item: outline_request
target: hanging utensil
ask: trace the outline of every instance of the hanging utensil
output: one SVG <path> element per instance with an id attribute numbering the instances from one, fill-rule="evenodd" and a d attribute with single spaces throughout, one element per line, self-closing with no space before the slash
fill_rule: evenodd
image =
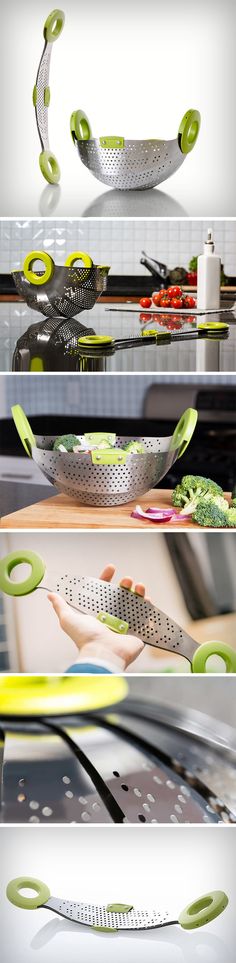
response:
<path id="1" fill-rule="evenodd" d="M 33 104 L 35 108 L 36 123 L 41 146 L 41 152 L 39 156 L 39 163 L 42 174 L 49 183 L 56 184 L 60 181 L 60 168 L 57 159 L 50 149 L 48 129 L 48 110 L 50 102 L 50 90 L 49 81 L 50 63 L 53 43 L 57 40 L 61 33 L 64 25 L 65 16 L 62 10 L 56 9 L 50 13 L 45 22 L 43 33 L 45 42 L 43 51 L 39 65 L 35 85 L 33 91 Z"/>

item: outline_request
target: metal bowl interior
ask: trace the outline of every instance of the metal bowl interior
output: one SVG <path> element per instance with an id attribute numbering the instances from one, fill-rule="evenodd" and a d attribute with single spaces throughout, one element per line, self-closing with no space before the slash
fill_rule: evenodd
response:
<path id="1" fill-rule="evenodd" d="M 140 190 L 151 189 L 164 181 L 177 171 L 182 164 L 186 156 L 180 149 L 177 137 L 173 140 L 167 141 L 151 139 L 147 140 L 125 140 L 124 148 L 102 148 L 99 139 L 81 140 L 76 141 L 78 151 L 81 161 L 94 175 L 98 180 L 111 187 L 122 190 Z"/>
<path id="2" fill-rule="evenodd" d="M 32 456 L 48 479 L 59 491 L 72 496 L 81 504 L 95 506 L 113 506 L 128 502 L 139 497 L 151 488 L 155 487 L 169 470 L 178 456 L 179 448 L 171 449 L 171 438 L 143 438 L 135 439 L 143 442 L 146 450 L 144 454 L 129 454 L 124 465 L 93 465 L 90 454 L 65 453 L 53 450 L 54 436 L 36 436 L 37 447 L 32 447 Z M 116 447 L 134 439 L 127 436 L 120 436 L 116 438 Z"/>

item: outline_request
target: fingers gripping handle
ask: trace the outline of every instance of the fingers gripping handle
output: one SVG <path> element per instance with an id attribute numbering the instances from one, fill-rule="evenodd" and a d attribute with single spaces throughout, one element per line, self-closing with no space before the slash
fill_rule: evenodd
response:
<path id="1" fill-rule="evenodd" d="M 187 930 L 198 928 L 212 921 L 220 915 L 228 905 L 228 896 L 222 891 L 213 891 L 206 894 L 194 902 L 188 905 L 180 914 L 178 921 L 181 927 Z"/>
<path id="2" fill-rule="evenodd" d="M 32 910 L 44 905 L 50 897 L 50 891 L 46 884 L 36 878 L 26 877 L 19 877 L 9 881 L 6 891 L 7 898 L 12 904 L 20 908 Z M 35 891 L 36 895 L 34 896 L 24 896 L 20 893 L 22 889 L 30 889 Z"/>
<path id="3" fill-rule="evenodd" d="M 42 559 L 37 555 L 30 551 L 19 551 L 10 553 L 0 561 L 0 589 L 6 594 L 12 596 L 23 596 L 29 594 L 35 590 L 42 580 L 45 572 L 45 565 Z M 30 564 L 31 568 L 30 575 L 23 581 L 18 582 L 11 580 L 11 573 L 16 566 L 23 563 Z"/>

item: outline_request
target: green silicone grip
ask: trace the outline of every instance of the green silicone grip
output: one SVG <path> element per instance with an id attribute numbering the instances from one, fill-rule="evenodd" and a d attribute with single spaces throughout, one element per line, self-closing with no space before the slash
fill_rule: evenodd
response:
<path id="1" fill-rule="evenodd" d="M 13 552 L 4 557 L 0 562 L 0 589 L 6 594 L 12 596 L 23 596 L 31 593 L 39 585 L 43 578 L 45 571 L 45 565 L 43 561 L 39 556 L 28 550 L 24 551 Z M 16 582 L 11 579 L 11 573 L 16 566 L 23 563 L 28 563 L 31 567 L 31 573 L 24 581 Z"/>
<path id="2" fill-rule="evenodd" d="M 14 422 L 20 438 L 27 454 L 30 457 L 32 457 L 32 452 L 31 454 L 32 447 L 36 447 L 36 441 L 27 418 L 24 411 L 20 405 L 14 405 L 11 410 Z"/>
<path id="3" fill-rule="evenodd" d="M 26 877 L 19 877 L 10 881 L 7 887 L 6 892 L 7 898 L 11 903 L 19 908 L 32 910 L 44 905 L 50 897 L 50 891 L 46 884 L 36 878 Z M 28 897 L 21 895 L 20 890 L 26 888 L 33 889 L 36 893 L 36 897 Z"/>
<path id="4" fill-rule="evenodd" d="M 46 41 L 52 43 L 57 40 L 61 33 L 64 25 L 65 17 L 64 12 L 59 9 L 54 9 L 48 16 L 45 22 L 44 27 L 44 37 Z"/>
<path id="5" fill-rule="evenodd" d="M 207 671 L 206 664 L 209 657 L 213 655 L 217 655 L 221 657 L 225 664 L 227 673 L 236 673 L 236 651 L 224 642 L 216 641 L 201 644 L 196 650 L 193 656 L 191 669 L 193 673 L 206 673 Z"/>
<path id="6" fill-rule="evenodd" d="M 182 928 L 188 930 L 198 928 L 210 922 L 222 913 L 228 904 L 228 896 L 222 891 L 213 891 L 206 894 L 194 902 L 188 905 L 180 914 L 178 921 Z"/>
<path id="7" fill-rule="evenodd" d="M 180 124 L 178 132 L 178 142 L 181 152 L 185 154 L 191 152 L 197 140 L 200 128 L 201 120 L 201 116 L 198 110 L 189 109 L 185 114 Z"/>
<path id="8" fill-rule="evenodd" d="M 92 135 L 90 124 L 87 115 L 81 110 L 77 110 L 72 113 L 70 120 L 70 129 L 73 142 L 80 141 L 86 141 L 91 139 Z"/>
<path id="9" fill-rule="evenodd" d="M 114 449 L 110 448 L 111 449 L 100 449 L 91 451 L 91 459 L 93 464 L 98 465 L 124 465 L 127 459 L 129 453 L 123 450 L 118 448 Z"/>
<path id="10" fill-rule="evenodd" d="M 198 414 L 196 410 L 192 408 L 187 408 L 181 417 L 176 427 L 172 436 L 170 446 L 171 450 L 179 448 L 178 458 L 180 458 L 184 453 L 191 439 L 195 429 L 198 417 Z"/>
<path id="11" fill-rule="evenodd" d="M 105 624 L 113 631 L 120 634 L 125 634 L 128 632 L 129 624 L 124 620 L 122 620 L 114 616 L 104 612 L 100 612 L 97 616 L 98 620 Z"/>
<path id="12" fill-rule="evenodd" d="M 51 151 L 47 150 L 43 150 L 39 156 L 39 164 L 41 172 L 48 183 L 52 184 L 56 184 L 59 182 L 61 174 L 60 167 L 56 157 Z"/>

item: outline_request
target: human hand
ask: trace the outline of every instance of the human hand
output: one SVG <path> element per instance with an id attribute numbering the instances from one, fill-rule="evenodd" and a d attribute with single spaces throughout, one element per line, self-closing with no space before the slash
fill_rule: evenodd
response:
<path id="1" fill-rule="evenodd" d="M 114 632 L 107 626 L 99 621 L 96 617 L 82 613 L 74 609 L 57 593 L 49 593 L 48 597 L 59 620 L 60 625 L 63 630 L 72 640 L 82 654 L 84 661 L 90 661 L 94 658 L 110 664 L 112 671 L 117 672 L 123 672 L 137 657 L 141 652 L 144 646 L 143 642 L 135 636 L 128 634 L 124 636 Z M 107 565 L 99 577 L 103 580 L 110 583 L 116 571 L 114 565 Z M 133 580 L 129 577 L 124 577 L 119 584 L 123 587 L 130 590 L 133 586 Z M 145 587 L 141 582 L 134 585 L 134 591 L 145 598 Z"/>

